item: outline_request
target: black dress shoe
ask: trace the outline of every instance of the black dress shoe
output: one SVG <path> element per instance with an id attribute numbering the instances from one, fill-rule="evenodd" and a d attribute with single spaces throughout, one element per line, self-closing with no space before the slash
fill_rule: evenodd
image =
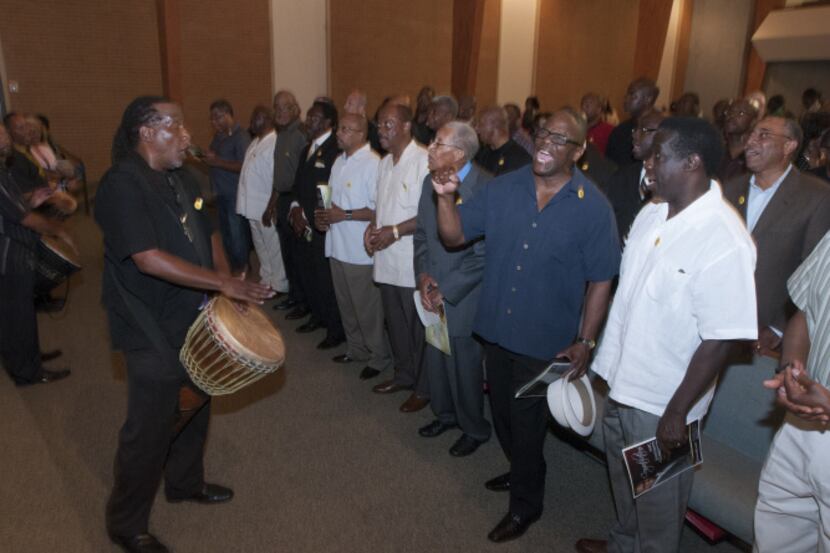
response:
<path id="1" fill-rule="evenodd" d="M 326 338 L 317 345 L 317 349 L 325 350 L 333 348 L 345 342 L 345 338 L 341 337 L 326 336 Z"/>
<path id="2" fill-rule="evenodd" d="M 298 333 L 310 333 L 322 327 L 322 325 L 316 320 L 312 319 L 297 328 L 296 331 Z"/>
<path id="3" fill-rule="evenodd" d="M 43 369 L 41 375 L 32 381 L 16 381 L 15 384 L 19 387 L 23 387 L 38 384 L 45 384 L 66 378 L 71 374 L 71 370 L 67 369 L 53 370 Z"/>
<path id="4" fill-rule="evenodd" d="M 484 442 L 476 439 L 464 433 L 453 445 L 449 450 L 450 454 L 455 457 L 464 457 L 470 455 L 476 451 Z"/>
<path id="5" fill-rule="evenodd" d="M 221 485 L 205 483 L 201 490 L 189 496 L 183 497 L 168 496 L 167 499 L 169 503 L 178 503 L 184 501 L 189 501 L 204 504 L 212 504 L 226 502 L 232 499 L 234 494 L 232 490 Z"/>
<path id="6" fill-rule="evenodd" d="M 297 306 L 299 302 L 296 300 L 288 298 L 281 302 L 277 303 L 273 306 L 273 309 L 278 310 L 286 310 L 291 309 Z"/>
<path id="7" fill-rule="evenodd" d="M 297 320 L 303 318 L 308 315 L 310 311 L 306 308 L 300 306 L 296 307 L 285 316 L 286 320 Z"/>
<path id="8" fill-rule="evenodd" d="M 168 553 L 169 549 L 160 542 L 151 534 L 146 533 L 128 537 L 124 536 L 110 536 L 110 539 L 116 544 L 129 553 Z"/>
<path id="9" fill-rule="evenodd" d="M 55 359 L 61 356 L 64 353 L 60 349 L 56 349 L 48 352 L 40 352 L 40 358 L 42 362 L 47 362 Z"/>
<path id="10" fill-rule="evenodd" d="M 523 517 L 519 515 L 508 513 L 492 531 L 488 535 L 488 540 L 498 543 L 512 540 L 518 538 L 523 535 L 530 526 L 540 518 L 538 514 L 531 517 Z"/>
<path id="11" fill-rule="evenodd" d="M 372 389 L 373 392 L 381 394 L 385 394 L 394 393 L 399 391 L 408 390 L 412 387 L 405 386 L 397 383 L 393 380 L 389 380 L 376 385 Z"/>
<path id="12" fill-rule="evenodd" d="M 445 423 L 437 419 L 427 425 L 422 427 L 418 431 L 419 435 L 423 437 L 435 437 L 440 435 L 446 431 L 457 427 L 457 424 Z"/>
<path id="13" fill-rule="evenodd" d="M 488 490 L 497 492 L 508 491 L 510 490 L 510 473 L 506 473 L 496 477 L 485 482 L 485 486 Z"/>
<path id="14" fill-rule="evenodd" d="M 371 367 L 367 366 L 361 371 L 359 376 L 360 380 L 367 380 L 375 377 L 379 375 L 380 371 Z"/>
<path id="15" fill-rule="evenodd" d="M 352 357 L 347 354 L 349 353 L 345 353 L 345 354 L 338 355 L 332 358 L 332 361 L 339 364 L 346 364 L 351 363 L 355 361 Z"/>

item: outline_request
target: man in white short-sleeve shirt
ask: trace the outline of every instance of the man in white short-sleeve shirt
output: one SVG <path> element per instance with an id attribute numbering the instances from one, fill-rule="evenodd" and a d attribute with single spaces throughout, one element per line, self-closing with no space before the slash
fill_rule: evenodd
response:
<path id="1" fill-rule="evenodd" d="M 237 193 L 236 211 L 249 221 L 254 248 L 260 262 L 260 277 L 262 283 L 270 285 L 272 289 L 284 293 L 288 291 L 288 282 L 284 265 L 279 238 L 275 229 L 262 223 L 262 214 L 266 209 L 271 195 L 274 165 L 273 152 L 276 140 L 276 133 L 273 127 L 273 112 L 266 106 L 256 106 L 251 117 L 250 130 L 255 135 L 246 152 L 241 171 Z"/>
<path id="2" fill-rule="evenodd" d="M 647 204 L 634 221 L 624 250 L 619 285 L 592 370 L 607 380 L 610 389 L 605 408 L 603 427 L 609 475 L 618 517 L 606 544 L 598 540 L 579 540 L 578 552 L 676 552 L 694 472 L 689 470 L 634 500 L 622 456 L 622 448 L 655 437 L 665 453 L 688 442 L 686 424 L 705 415 L 712 397 L 718 372 L 723 368 L 732 340 L 755 340 L 758 332 L 754 282 L 755 246 L 739 215 L 722 197 L 720 186 L 712 179 L 722 155 L 721 140 L 713 126 L 701 119 L 671 118 L 660 123 L 646 167 L 646 175 L 659 202 Z"/>
<path id="3" fill-rule="evenodd" d="M 342 151 L 333 164 L 329 180 L 332 196 L 330 209 L 315 211 L 315 223 L 319 230 L 327 232 L 325 242 L 325 254 L 330 260 L 330 270 L 347 343 L 347 352 L 332 358 L 337 363 L 361 362 L 365 364 L 359 378 L 366 380 L 393 366 L 385 329 L 380 292 L 373 279 L 373 261 L 364 247 L 363 236 L 374 214 L 380 158 L 371 148 L 368 142 L 368 125 L 365 116 L 347 113 L 341 119 L 336 134 L 338 146 Z"/>
<path id="4" fill-rule="evenodd" d="M 395 365 L 395 377 L 372 388 L 376 393 L 391 393 L 406 389 L 413 389 L 413 393 L 401 407 L 402 412 L 418 411 L 428 404 L 429 388 L 425 370 L 421 370 L 424 345 L 424 329 L 418 317 L 413 298 L 415 289 L 413 236 L 415 229 L 422 184 L 428 172 L 428 158 L 426 150 L 411 138 L 411 110 L 406 106 L 390 102 L 381 109 L 378 118 L 380 141 L 383 148 L 389 152 L 382 160 L 379 168 L 376 213 L 364 236 L 366 251 L 374 255 L 374 280 L 379 284 Z"/>

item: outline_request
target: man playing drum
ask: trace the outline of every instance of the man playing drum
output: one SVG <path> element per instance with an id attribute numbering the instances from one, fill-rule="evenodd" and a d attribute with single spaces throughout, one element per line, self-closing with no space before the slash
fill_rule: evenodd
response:
<path id="1" fill-rule="evenodd" d="M 114 486 L 106 511 L 107 530 L 112 540 L 128 552 L 165 552 L 169 550 L 148 532 L 149 515 L 160 480 L 164 476 L 166 497 L 170 502 L 189 501 L 216 503 L 232 499 L 231 489 L 204 482 L 203 453 L 211 405 L 207 401 L 176 434 L 180 389 L 193 386 L 177 355 L 206 297 L 204 291 L 217 291 L 236 300 L 259 303 L 275 294 L 266 286 L 231 277 L 219 234 L 212 231 L 197 185 L 181 167 L 191 140 L 179 106 L 162 97 L 138 97 L 126 109 L 113 143 L 113 166 L 103 178 L 96 196 L 95 217 L 103 232 L 105 247 L 103 301 L 108 313 L 113 348 L 125 352 L 128 382 L 127 418 L 121 430 L 115 462 Z"/>

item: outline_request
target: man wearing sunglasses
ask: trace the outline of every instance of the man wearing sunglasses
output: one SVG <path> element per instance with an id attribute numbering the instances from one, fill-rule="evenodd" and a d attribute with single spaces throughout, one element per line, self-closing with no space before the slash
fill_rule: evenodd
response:
<path id="1" fill-rule="evenodd" d="M 487 240 L 483 284 L 474 330 L 484 341 L 494 427 L 500 443 L 510 462 L 510 471 L 485 483 L 491 491 L 510 491 L 509 511 L 488 536 L 491 541 L 502 542 L 520 537 L 542 514 L 546 466 L 542 449 L 547 430 L 547 408 L 544 398 L 516 399 L 513 391 L 537 375 L 555 357 L 567 357 L 576 377 L 584 374 L 602 321 L 607 309 L 612 280 L 619 270 L 620 256 L 619 241 L 611 205 L 593 183 L 574 165 L 585 149 L 586 123 L 574 110 L 566 108 L 553 114 L 535 134 L 536 151 L 532 165 L 494 179 L 470 200 L 457 206 L 458 174 L 435 175 L 433 186 L 437 195 L 438 233 L 447 247 L 456 247 L 482 237 Z"/>

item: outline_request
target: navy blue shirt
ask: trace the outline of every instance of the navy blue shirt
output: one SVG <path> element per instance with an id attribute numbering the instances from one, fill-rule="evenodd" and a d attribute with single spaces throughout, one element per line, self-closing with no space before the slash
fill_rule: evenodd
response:
<path id="1" fill-rule="evenodd" d="M 244 161 L 246 151 L 251 141 L 249 133 L 241 128 L 239 124 L 235 124 L 230 135 L 223 133 L 216 133 L 210 145 L 210 149 L 216 153 L 217 157 L 223 160 L 240 162 Z M 236 198 L 240 173 L 230 171 L 217 167 L 210 167 L 210 178 L 214 191 L 218 195 Z"/>
<path id="2" fill-rule="evenodd" d="M 459 206 L 465 241 L 485 236 L 487 249 L 482 290 L 474 331 L 484 339 L 516 353 L 544 360 L 551 359 L 577 337 L 587 282 L 609 281 L 618 273 L 621 256 L 615 219 L 609 202 L 594 184 L 576 167 L 571 180 L 539 212 L 532 166 L 527 166 L 492 180 L 468 202 Z"/>

